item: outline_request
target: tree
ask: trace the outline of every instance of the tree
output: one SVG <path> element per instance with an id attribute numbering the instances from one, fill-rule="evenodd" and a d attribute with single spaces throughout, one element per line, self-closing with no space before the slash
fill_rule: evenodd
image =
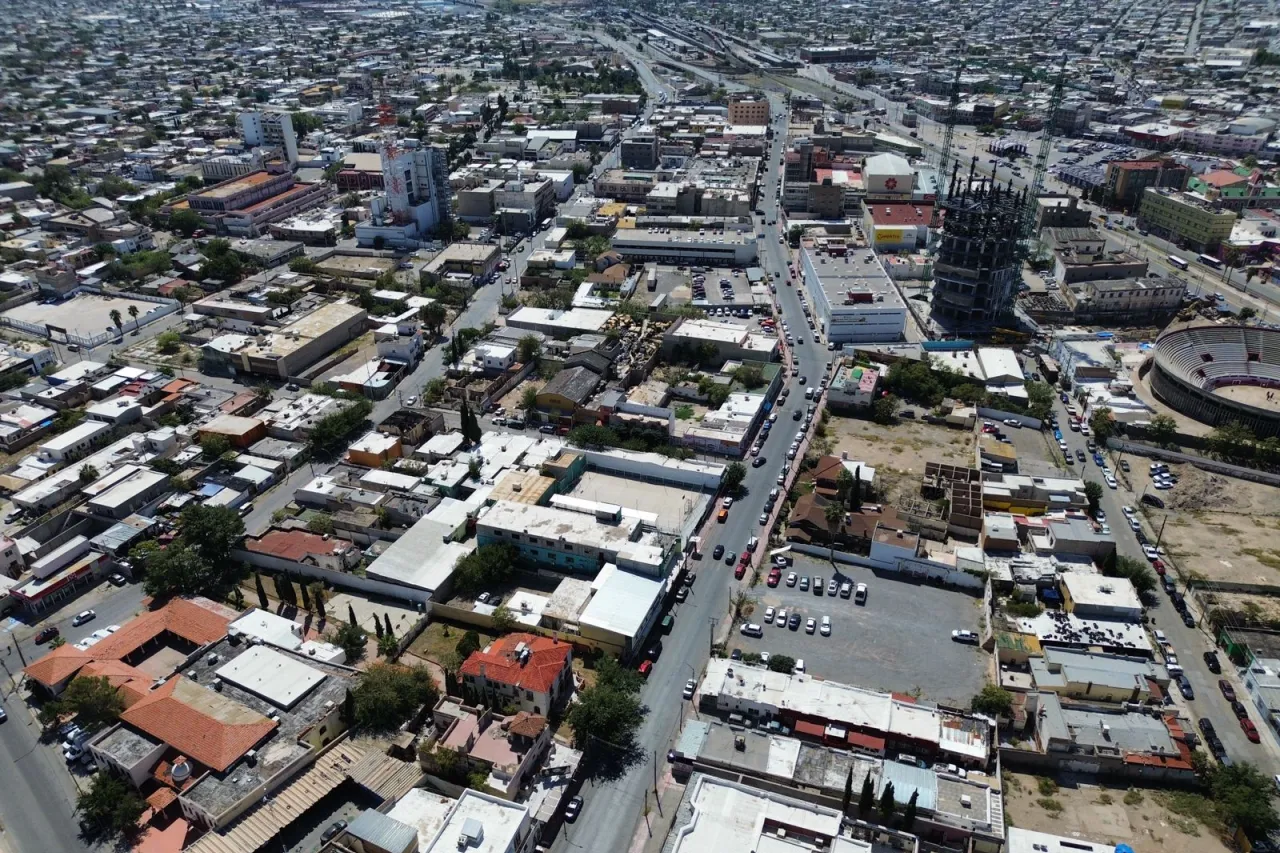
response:
<path id="1" fill-rule="evenodd" d="M 1177 422 L 1169 415 L 1157 414 L 1150 420 L 1147 430 L 1147 438 L 1158 446 L 1165 447 L 1173 444 L 1177 434 Z"/>
<path id="2" fill-rule="evenodd" d="M 1275 831 L 1280 825 L 1272 799 L 1272 789 L 1271 780 L 1250 762 L 1240 762 L 1231 766 L 1217 765 L 1210 771 L 1207 782 L 1217 810 L 1227 825 L 1238 827 L 1251 837 L 1261 837 Z"/>
<path id="3" fill-rule="evenodd" d="M 118 333 L 122 334 L 123 320 L 123 314 L 117 309 L 113 309 L 109 312 L 109 316 L 114 326 L 116 326 Z"/>
<path id="4" fill-rule="evenodd" d="M 171 330 L 167 330 L 157 335 L 156 340 L 157 347 L 160 352 L 166 354 L 176 352 L 181 342 L 181 336 L 178 332 Z"/>
<path id="5" fill-rule="evenodd" d="M 732 611 L 732 619 L 735 623 L 742 618 L 748 617 L 754 609 L 755 601 L 746 591 L 738 590 L 733 593 L 730 600 Z"/>
<path id="6" fill-rule="evenodd" d="M 465 439 L 471 443 L 479 442 L 482 432 L 482 430 L 479 424 L 478 419 L 465 400 L 462 403 L 460 412 L 461 426 L 461 431 Z"/>
<path id="7" fill-rule="evenodd" d="M 722 485 L 727 492 L 735 493 L 739 492 L 747 473 L 745 466 L 739 462 L 735 461 L 727 465 L 722 476 Z"/>
<path id="8" fill-rule="evenodd" d="M 422 401 L 424 405 L 433 405 L 437 403 L 442 399 L 447 386 L 447 381 L 442 377 L 434 377 L 425 384 L 422 391 Z"/>
<path id="9" fill-rule="evenodd" d="M 393 634 L 384 632 L 378 639 L 377 645 L 378 649 L 378 654 L 385 658 L 391 659 L 395 656 L 399 648 L 399 644 L 397 639 Z"/>
<path id="10" fill-rule="evenodd" d="M 523 363 L 532 363 L 536 364 L 540 359 L 542 352 L 542 344 L 540 339 L 535 335 L 529 334 L 520 338 L 517 343 L 517 352 L 519 360 Z"/>
<path id="11" fill-rule="evenodd" d="M 144 588 L 149 595 L 159 598 L 175 595 L 202 594 L 211 587 L 210 568 L 195 550 L 176 540 L 163 549 L 152 542 L 143 543 L 130 550 L 130 557 L 136 565 L 141 566 L 145 573 Z"/>
<path id="12" fill-rule="evenodd" d="M 977 694 L 971 699 L 971 707 L 973 711 L 992 717 L 1008 716 L 1012 713 L 1013 697 L 1010 692 L 1001 688 L 997 685 L 989 683 Z"/>
<path id="13" fill-rule="evenodd" d="M 467 631 L 459 640 L 455 648 L 455 652 L 459 656 L 460 660 L 464 662 L 475 652 L 480 650 L 481 646 L 478 633 L 474 631 Z"/>
<path id="14" fill-rule="evenodd" d="M 169 217 L 168 224 L 169 230 L 189 239 L 197 230 L 204 229 L 205 225 L 201 216 L 189 208 L 183 208 L 176 211 Z"/>
<path id="15" fill-rule="evenodd" d="M 362 397 L 357 399 L 347 399 L 345 408 L 322 418 L 311 428 L 310 443 L 313 453 L 319 456 L 331 457 L 343 449 L 348 438 L 354 431 L 365 428 L 365 420 L 373 409 L 370 401 Z"/>
<path id="16" fill-rule="evenodd" d="M 796 663 L 795 659 L 786 655 L 778 654 L 770 657 L 767 668 L 771 671 L 789 674 L 793 672 Z"/>
<path id="17" fill-rule="evenodd" d="M 754 390 L 765 384 L 763 372 L 758 365 L 750 364 L 744 364 L 736 369 L 734 373 L 734 377 L 736 381 L 748 390 Z"/>
<path id="18" fill-rule="evenodd" d="M 87 485 L 98 479 L 100 475 L 97 469 L 93 466 L 89 464 L 85 464 L 79 469 L 78 478 L 81 484 Z"/>
<path id="19" fill-rule="evenodd" d="M 297 601 L 296 592 L 292 584 L 291 578 L 286 574 L 281 574 L 276 576 L 275 581 L 275 586 L 277 597 L 281 602 L 287 605 L 296 607 Z"/>
<path id="20" fill-rule="evenodd" d="M 138 326 L 139 308 L 135 305 L 132 304 L 128 306 L 128 313 L 133 323 L 135 330 Z"/>
<path id="21" fill-rule="evenodd" d="M 1146 595 L 1154 592 L 1158 584 L 1155 574 L 1146 563 L 1135 559 L 1122 556 L 1114 556 L 1114 565 L 1112 571 L 1107 571 L 1107 566 L 1111 565 L 1111 561 L 1104 565 L 1104 573 L 1110 576 L 1123 577 L 1130 581 L 1139 595 Z"/>
<path id="22" fill-rule="evenodd" d="M 358 660 L 364 655 L 368 638 L 367 632 L 358 625 L 353 623 L 344 623 L 330 635 L 329 641 L 343 649 L 346 655 L 347 663 L 350 664 Z"/>
<path id="23" fill-rule="evenodd" d="M 1115 433 L 1116 425 L 1111 408 L 1105 406 L 1095 407 L 1089 419 L 1089 426 L 1099 445 L 1105 444 L 1106 440 Z"/>
<path id="24" fill-rule="evenodd" d="M 578 701 L 571 706 L 566 718 L 573 733 L 573 745 L 595 760 L 606 750 L 620 750 L 628 755 L 634 748 L 634 735 L 643 718 L 639 700 L 639 676 L 633 672 L 625 672 L 615 659 L 605 656 L 598 667 L 596 683 L 578 694 Z"/>
<path id="25" fill-rule="evenodd" d="M 318 265 L 315 260 L 304 255 L 291 259 L 289 263 L 289 269 L 294 272 L 301 274 L 308 275 L 314 274 Z"/>
<path id="26" fill-rule="evenodd" d="M 834 547 L 836 540 L 836 535 L 843 523 L 845 512 L 843 506 L 837 502 L 828 502 L 823 508 L 823 515 L 826 522 L 829 539 L 829 557 L 834 567 Z"/>
<path id="27" fill-rule="evenodd" d="M 326 595 L 324 584 L 318 580 L 309 585 L 313 607 L 313 612 L 322 619 L 327 619 L 326 604 Z"/>
<path id="28" fill-rule="evenodd" d="M 861 468 L 861 466 L 857 466 L 854 473 L 852 490 L 851 491 L 851 509 L 856 512 L 860 511 L 862 507 Z"/>
<path id="29" fill-rule="evenodd" d="M 798 246 L 804 233 L 803 227 L 797 224 L 790 227 L 788 231 L 788 238 L 789 244 L 793 247 Z"/>
<path id="30" fill-rule="evenodd" d="M 481 545 L 458 562 L 454 574 L 454 584 L 458 591 L 465 595 L 474 595 L 501 586 L 507 582 L 514 573 L 519 551 L 507 543 Z"/>
<path id="31" fill-rule="evenodd" d="M 912 791 L 911 795 L 904 810 L 900 828 L 905 832 L 911 832 L 916 819 L 918 794 L 918 789 Z"/>
<path id="32" fill-rule="evenodd" d="M 348 624 L 357 625 L 359 624 L 355 613 L 352 605 L 349 601 L 348 608 Z"/>
<path id="33" fill-rule="evenodd" d="M 1257 310 L 1250 306 L 1245 306 L 1239 311 L 1238 316 L 1239 321 L 1243 323 L 1257 316 Z"/>
<path id="34" fill-rule="evenodd" d="M 209 462 L 216 461 L 231 449 L 230 441 L 224 436 L 219 434 L 207 434 L 202 437 L 200 442 L 202 459 Z"/>
<path id="35" fill-rule="evenodd" d="M 439 337 L 447 317 L 447 310 L 444 304 L 438 301 L 429 303 L 420 309 L 420 317 L 425 326 L 429 329 L 434 337 Z"/>
<path id="36" fill-rule="evenodd" d="M 531 419 L 537 408 L 537 389 L 532 386 L 526 386 L 522 392 L 520 407 L 527 419 Z"/>
<path id="37" fill-rule="evenodd" d="M 255 586 L 255 590 L 257 594 L 260 608 L 265 611 L 269 610 L 269 600 L 260 573 L 255 570 L 253 574 Z"/>
<path id="38" fill-rule="evenodd" d="M 853 765 L 851 762 L 847 773 L 841 807 L 841 814 L 847 816 L 848 814 L 852 799 L 853 771 Z"/>
<path id="39" fill-rule="evenodd" d="M 896 422 L 898 401 L 895 396 L 888 394 L 875 400 L 871 407 L 872 419 L 876 424 L 889 425 Z"/>
<path id="40" fill-rule="evenodd" d="M 499 606 L 495 610 L 492 616 L 494 630 L 503 635 L 510 633 L 518 627 L 517 621 L 510 609 L 504 606 Z"/>
<path id="41" fill-rule="evenodd" d="M 1208 439 L 1210 449 L 1216 455 L 1224 459 L 1233 460 L 1245 457 L 1255 438 L 1253 432 L 1243 424 L 1231 422 L 1216 428 L 1210 432 Z"/>
<path id="42" fill-rule="evenodd" d="M 1096 516 L 1101 498 L 1103 494 L 1103 489 L 1101 485 L 1095 481 L 1091 480 L 1085 482 L 1085 495 L 1087 500 L 1090 515 Z"/>
<path id="43" fill-rule="evenodd" d="M 892 782 L 888 782 L 883 787 L 878 806 L 878 812 L 881 819 L 881 823 L 887 825 L 894 812 L 896 806 L 896 802 L 894 796 L 894 787 Z"/>
<path id="44" fill-rule="evenodd" d="M 837 498 L 841 506 L 849 506 L 855 486 L 854 476 L 847 467 L 842 466 L 840 471 L 836 479 Z"/>
<path id="45" fill-rule="evenodd" d="M 409 667 L 388 663 L 375 663 L 367 669 L 360 683 L 353 692 L 355 729 L 370 732 L 388 732 L 396 729 L 410 718 L 421 706 L 434 704 L 437 693 L 430 672 L 424 667 Z"/>
<path id="46" fill-rule="evenodd" d="M 82 677 L 73 678 L 59 699 L 64 711 L 78 716 L 82 722 L 92 727 L 104 725 L 115 721 L 124 710 L 123 700 L 107 677 Z"/>
<path id="47" fill-rule="evenodd" d="M 93 835 L 104 837 L 116 835 L 134 835 L 139 828 L 137 824 L 147 806 L 139 794 L 118 776 L 110 773 L 97 773 L 87 787 L 77 795 L 76 811 L 81 815 L 82 822 L 93 828 Z"/>
<path id="48" fill-rule="evenodd" d="M 874 786 L 871 778 L 871 774 L 867 773 L 864 777 L 859 799 L 858 810 L 859 815 L 864 819 L 869 816 L 872 810 L 874 802 Z"/>
<path id="49" fill-rule="evenodd" d="M 310 517 L 307 523 L 307 528 L 309 532 L 321 535 L 332 535 L 335 531 L 332 514 L 325 512 L 318 512 Z"/>
<path id="50" fill-rule="evenodd" d="M 180 516 L 181 539 L 192 546 L 206 560 L 213 564 L 230 561 L 231 550 L 239 544 L 245 533 L 244 521 L 236 510 L 222 506 L 192 505 L 183 510 Z"/>

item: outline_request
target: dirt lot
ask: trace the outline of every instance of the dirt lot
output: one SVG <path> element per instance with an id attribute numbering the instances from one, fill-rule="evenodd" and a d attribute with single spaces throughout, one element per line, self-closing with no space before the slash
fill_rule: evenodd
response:
<path id="1" fill-rule="evenodd" d="M 1010 824 L 1018 827 L 1109 844 L 1127 843 L 1136 850 L 1159 850 L 1163 853 L 1226 853 L 1229 849 L 1216 834 L 1220 828 L 1208 826 L 1198 818 L 1208 812 L 1204 799 L 1192 794 L 1100 785 L 1077 780 L 1054 779 L 1007 772 L 1003 775 L 1006 815 Z"/>
<path id="2" fill-rule="evenodd" d="M 495 635 L 470 626 L 462 626 L 433 620 L 412 643 L 409 648 L 410 652 L 423 659 L 437 663 L 447 658 L 447 653 L 454 651 L 458 643 L 468 630 L 474 630 L 478 634 L 481 649 L 486 646 L 495 639 Z"/>
<path id="3" fill-rule="evenodd" d="M 859 460 L 876 469 L 877 487 L 885 502 L 893 503 L 903 494 L 917 494 L 926 462 L 932 461 L 969 466 L 974 464 L 975 435 L 971 432 L 906 420 L 889 428 L 867 420 L 832 416 L 827 423 L 833 456 L 847 451 L 850 460 Z"/>
<path id="4" fill-rule="evenodd" d="M 526 387 L 531 387 L 538 391 L 545 385 L 546 381 L 538 378 L 537 374 L 533 374 L 530 378 L 526 379 L 497 401 L 495 408 L 504 407 L 509 414 L 522 414 L 521 404 Z"/>
<path id="5" fill-rule="evenodd" d="M 1210 579 L 1254 583 L 1280 584 L 1280 539 L 1275 532 L 1280 529 L 1280 489 L 1264 485 L 1208 473 L 1189 465 L 1171 466 L 1179 481 L 1172 490 L 1152 491 L 1165 502 L 1168 512 L 1162 544 L 1175 556 L 1179 568 L 1183 573 L 1196 572 Z M 1149 485 L 1146 460 L 1135 460 L 1131 476 L 1135 491 L 1139 493 Z M 1145 506 L 1149 523 L 1157 531 L 1166 512 Z"/>

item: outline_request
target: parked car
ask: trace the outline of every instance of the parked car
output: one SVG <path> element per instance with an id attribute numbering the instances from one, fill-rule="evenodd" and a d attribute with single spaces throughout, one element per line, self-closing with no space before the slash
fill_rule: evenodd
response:
<path id="1" fill-rule="evenodd" d="M 1177 680 L 1179 690 L 1184 698 L 1188 700 L 1194 700 L 1195 698 L 1193 687 L 1185 675 L 1180 675 Z"/>
<path id="2" fill-rule="evenodd" d="M 692 680 L 688 680 L 682 692 L 682 698 L 687 700 L 692 699 L 696 689 L 696 683 Z"/>
<path id="3" fill-rule="evenodd" d="M 347 828 L 348 824 L 347 820 L 337 820 L 332 824 L 322 833 L 321 838 L 322 843 L 327 843 Z"/>
<path id="4" fill-rule="evenodd" d="M 1211 651 L 1207 651 L 1203 653 L 1203 658 L 1207 667 L 1211 673 L 1216 674 L 1221 673 L 1221 664 L 1215 652 Z"/>
<path id="5" fill-rule="evenodd" d="M 977 633 L 969 630 L 958 629 L 951 632 L 951 637 L 953 641 L 962 643 L 975 644 L 979 643 L 979 637 Z"/>
<path id="6" fill-rule="evenodd" d="M 1250 719 L 1243 717 L 1240 721 L 1241 728 L 1248 740 L 1253 743 L 1260 743 L 1260 736 L 1256 727 Z"/>
<path id="7" fill-rule="evenodd" d="M 569 800 L 564 813 L 565 821 L 571 823 L 575 822 L 579 815 L 584 804 L 582 796 L 575 796 Z"/>
<path id="8" fill-rule="evenodd" d="M 1231 702 L 1236 700 L 1236 695 L 1232 685 L 1225 679 L 1219 679 L 1218 685 L 1222 694 L 1227 701 Z"/>
<path id="9" fill-rule="evenodd" d="M 39 631 L 35 636 L 34 640 L 37 645 L 41 645 L 51 641 L 51 640 L 60 635 L 60 630 L 55 626 L 47 626 Z"/>
<path id="10" fill-rule="evenodd" d="M 73 619 L 71 624 L 75 627 L 80 626 L 96 618 L 96 613 L 91 609 L 79 612 Z"/>

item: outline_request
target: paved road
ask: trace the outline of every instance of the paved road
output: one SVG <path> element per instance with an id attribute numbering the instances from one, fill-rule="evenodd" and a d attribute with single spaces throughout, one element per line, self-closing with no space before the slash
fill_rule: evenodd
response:
<path id="1" fill-rule="evenodd" d="M 78 823 L 73 813 L 77 787 L 56 744 L 39 744 L 40 730 L 24 700 L 24 693 L 7 676 L 0 684 L 0 701 L 9 717 L 0 727 L 0 762 L 9 780 L 0 796 L 0 823 L 14 852 L 37 853 L 56 850 L 71 853 L 95 849 L 78 839 Z M 75 642 L 109 624 L 122 624 L 141 609 L 142 587 L 134 583 L 118 589 L 104 583 L 65 607 L 40 624 L 58 626 L 68 642 Z M 2 625 L 0 660 L 6 672 L 16 675 L 22 665 L 15 642 L 28 663 L 48 651 L 31 641 L 37 628 L 7 620 Z M 91 607 L 98 615 L 95 620 L 77 628 L 70 625 L 76 612 Z"/>
<path id="2" fill-rule="evenodd" d="M 1203 653 L 1213 647 L 1209 637 L 1199 628 L 1187 628 L 1162 590 L 1155 594 L 1159 602 L 1147 611 L 1153 627 L 1163 630 L 1176 650 L 1178 659 L 1194 689 L 1196 699 L 1186 703 L 1172 685 L 1176 700 L 1193 720 L 1206 716 L 1212 721 L 1228 752 L 1236 760 L 1247 760 L 1257 764 L 1268 773 L 1280 773 L 1280 759 L 1273 744 L 1257 745 L 1246 740 L 1233 712 L 1221 694 L 1216 682 L 1221 676 L 1210 673 L 1203 659 Z M 1055 401 L 1055 410 L 1063 429 L 1063 438 L 1073 455 L 1077 449 L 1086 452 L 1086 462 L 1074 464 L 1074 473 L 1086 480 L 1094 480 L 1104 487 L 1100 505 L 1116 538 L 1118 554 L 1147 563 L 1137 538 L 1128 526 L 1122 511 L 1124 505 L 1139 506 L 1138 495 L 1126 490 L 1122 479 L 1119 489 L 1106 488 L 1101 472 L 1087 450 L 1085 437 L 1068 429 L 1066 407 L 1059 401 Z M 1144 520 L 1145 531 L 1152 542 L 1156 540 L 1162 513 L 1156 510 Z M 1130 463 L 1135 473 L 1149 462 L 1141 457 L 1131 457 Z M 1219 654 L 1227 676 L 1231 667 L 1226 656 Z M 1264 739 L 1269 739 L 1266 726 L 1258 725 Z M 1234 685 L 1238 694 L 1245 694 L 1237 678 Z"/>
<path id="3" fill-rule="evenodd" d="M 764 532 L 757 519 L 782 467 L 787 447 L 800 424 L 792 420 L 792 412 L 805 407 L 803 388 L 789 378 L 790 395 L 777 407 L 779 418 L 761 452 L 768 462 L 759 468 L 748 466 L 744 495 L 735 500 L 725 524 L 711 524 L 704 537 L 702 560 L 696 564 L 697 580 L 687 601 L 677 606 L 674 629 L 664 641 L 664 651 L 652 675 L 642 688 L 641 701 L 650 709 L 636 739 L 646 751 L 647 761 L 631 768 L 621 779 L 584 788 L 585 808 L 576 823 L 566 826 L 553 848 L 557 853 L 570 850 L 615 851 L 628 849 L 656 773 L 653 761 L 661 762 L 683 716 L 693 716 L 694 710 L 679 696 L 687 679 L 698 679 L 710 653 L 712 625 L 728 613 L 730 593 L 737 588 L 731 568 L 709 556 L 717 544 L 723 544 L 726 551 L 742 552 L 748 539 Z M 784 315 L 796 331 L 803 329 L 805 344 L 797 348 L 797 360 L 811 381 L 816 382 L 830 354 L 812 336 L 805 326 L 796 288 L 780 284 L 786 272 L 786 253 L 776 238 L 785 224 L 764 228 L 762 264 L 778 283 L 778 300 Z M 778 209 L 774 196 L 778 179 L 777 170 L 771 165 L 762 188 L 760 205 L 769 218 L 777 219 Z M 776 164 L 781 140 L 770 151 L 770 164 Z M 613 41 L 612 45 L 637 60 L 633 51 Z"/>

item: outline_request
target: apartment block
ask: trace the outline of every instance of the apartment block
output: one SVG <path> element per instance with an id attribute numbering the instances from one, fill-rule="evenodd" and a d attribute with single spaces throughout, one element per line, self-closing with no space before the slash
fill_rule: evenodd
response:
<path id="1" fill-rule="evenodd" d="M 1194 193 L 1148 188 L 1144 192 L 1137 218 L 1138 227 L 1175 241 L 1197 252 L 1211 252 L 1220 244 L 1228 239 L 1237 220 L 1235 213 L 1211 202 L 1203 196 Z"/>

